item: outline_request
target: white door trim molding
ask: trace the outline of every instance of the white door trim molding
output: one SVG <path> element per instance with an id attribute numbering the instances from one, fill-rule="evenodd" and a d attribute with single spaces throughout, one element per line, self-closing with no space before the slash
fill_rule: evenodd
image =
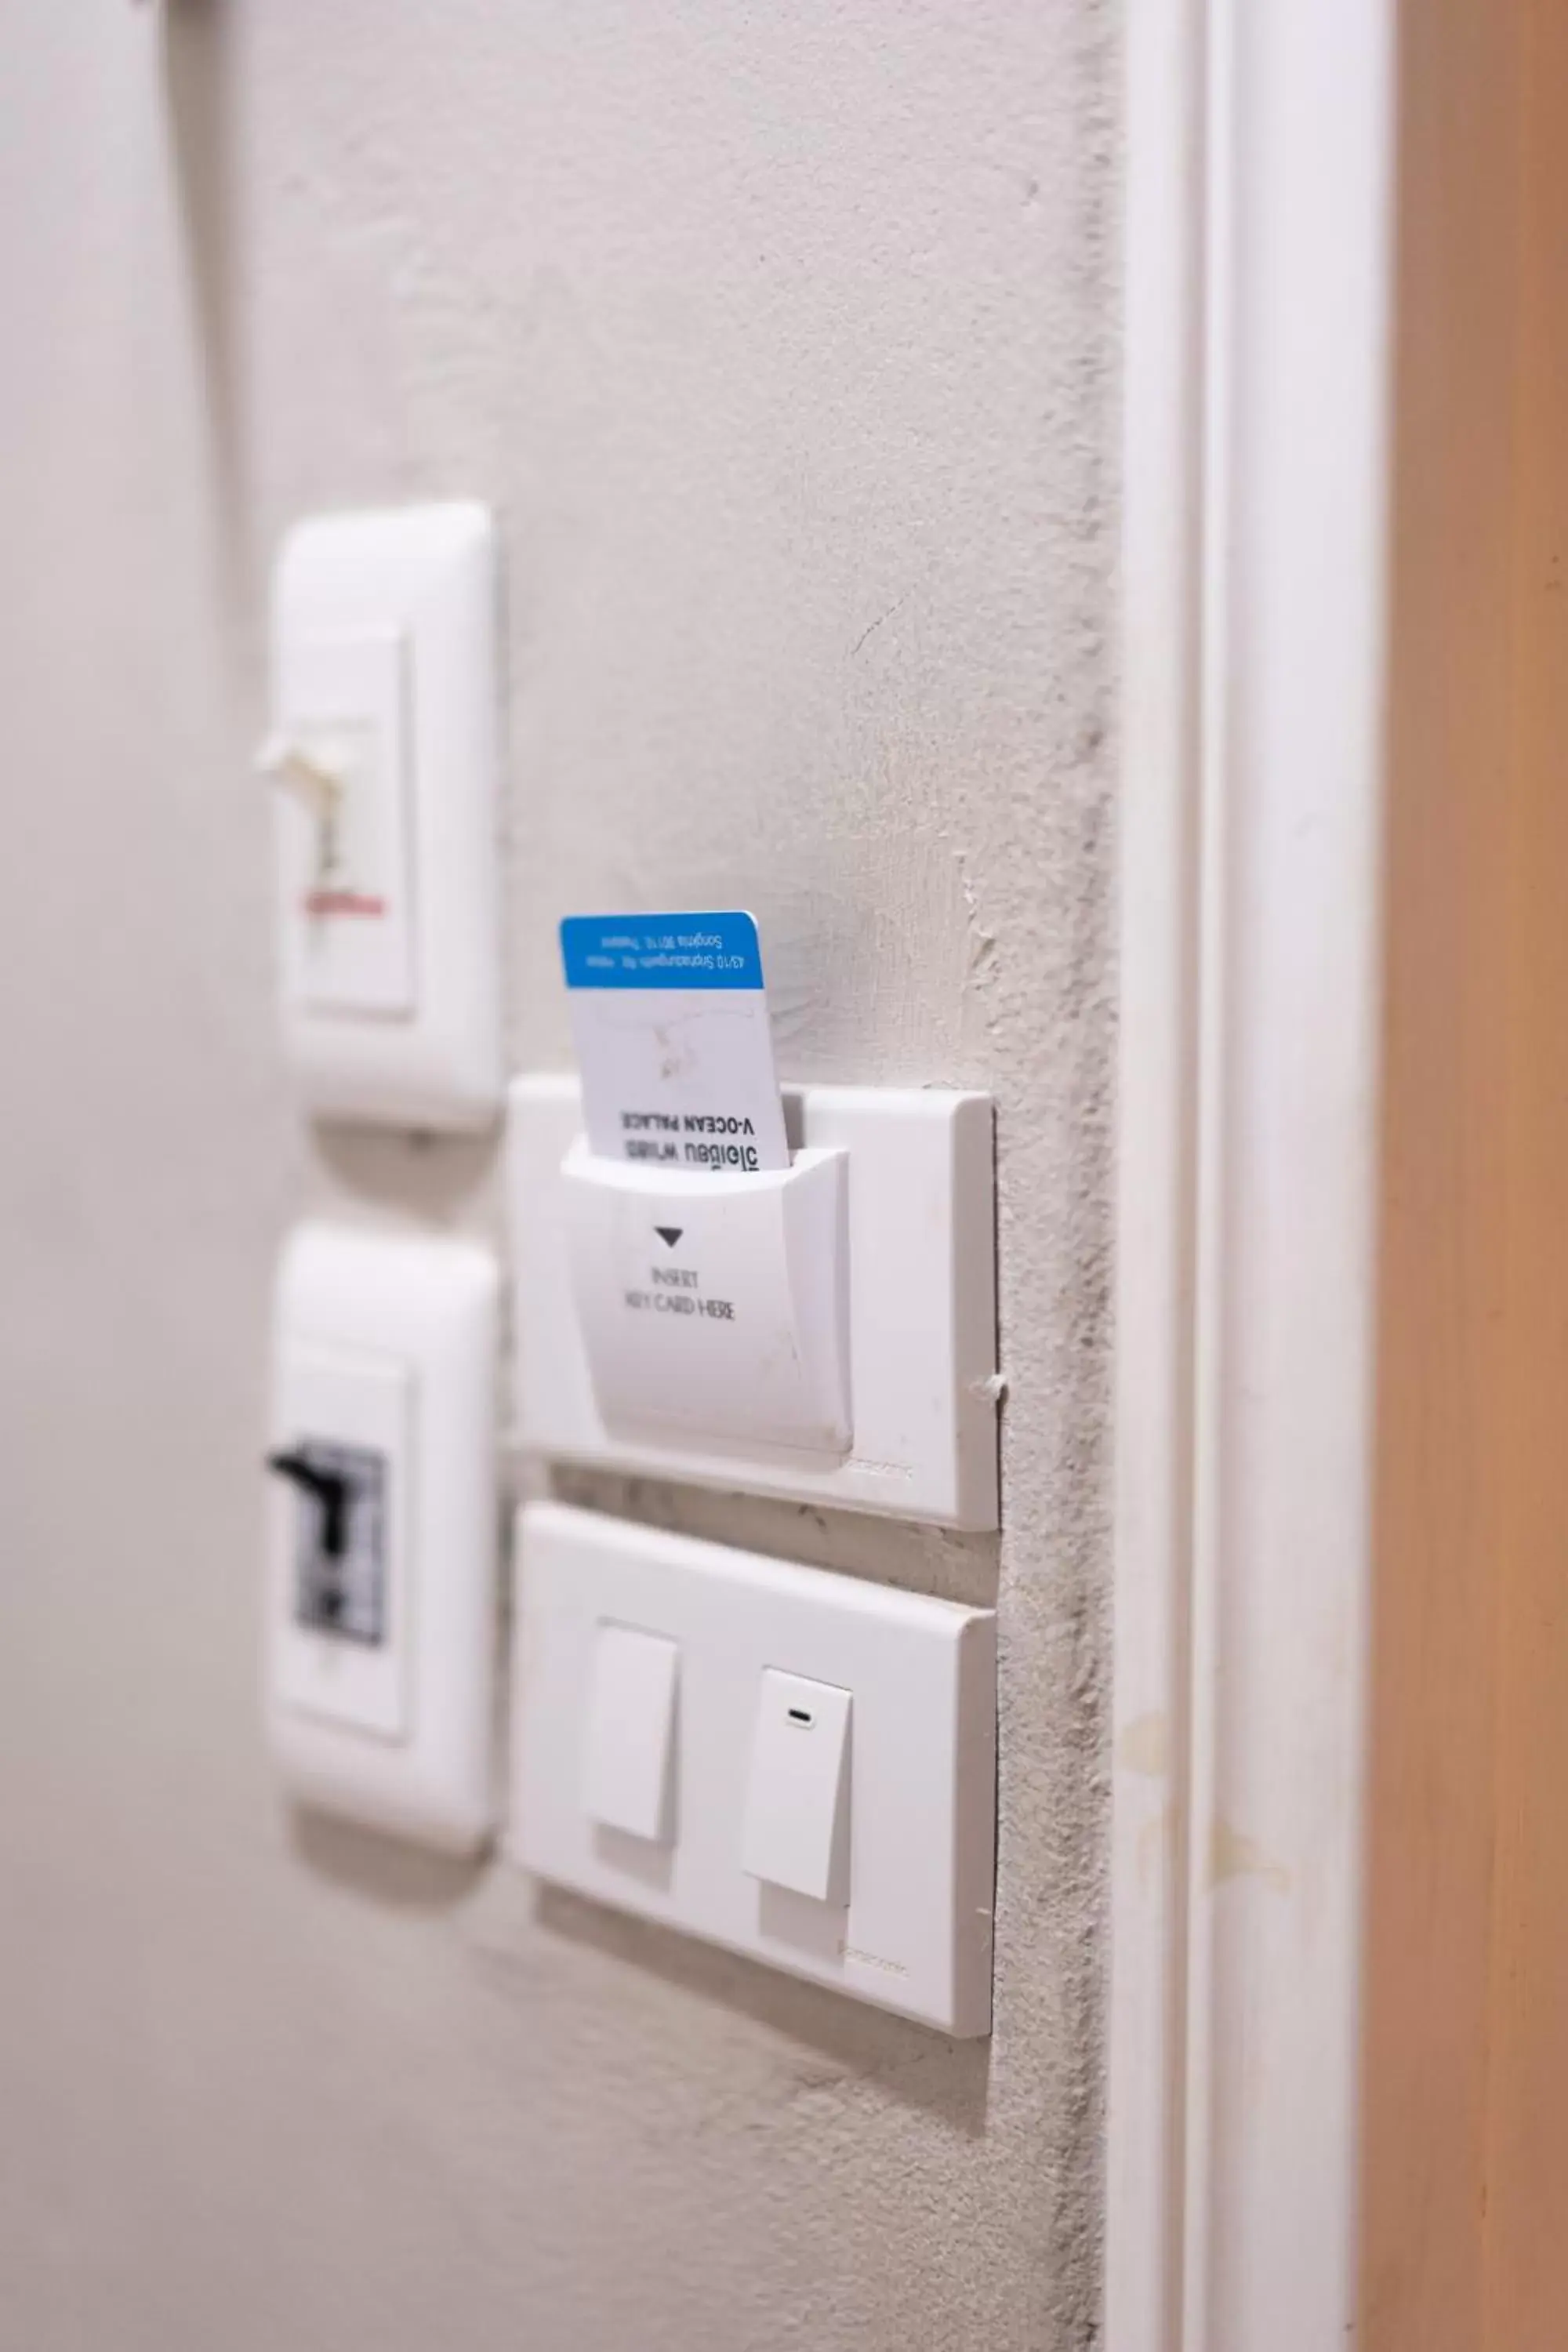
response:
<path id="1" fill-rule="evenodd" d="M 1394 0 L 1132 0 L 1129 10 L 1121 1163 L 1118 1233 L 1118 1478 L 1106 2347 L 1110 2352 L 1324 2352 L 1353 2336 L 1365 1672 L 1369 1623 L 1373 1296 L 1394 144 Z"/>

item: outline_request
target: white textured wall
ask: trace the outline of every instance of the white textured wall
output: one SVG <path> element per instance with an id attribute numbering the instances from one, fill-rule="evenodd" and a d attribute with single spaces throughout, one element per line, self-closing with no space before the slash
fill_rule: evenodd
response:
<path id="1" fill-rule="evenodd" d="M 0 48 L 0 2344 L 21 2352 L 710 2352 L 1087 2346 L 1096 2297 L 1108 1097 L 1115 40 L 1106 0 L 250 0 L 134 10 L 122 0 L 8 0 Z M 963 2048 L 493 1871 L 455 1874 L 279 1811 L 253 1706 L 263 1345 L 272 1250 L 302 1203 L 491 1229 L 497 1192 L 487 1149 L 301 1134 L 273 1055 L 264 793 L 246 770 L 260 712 L 265 565 L 281 526 L 313 506 L 465 492 L 501 509 L 510 553 L 510 1005 L 517 1066 L 565 1060 L 552 919 L 574 905 L 749 902 L 763 921 L 788 1075 L 990 1085 L 1001 1119 L 1007 1531 L 1000 1546 L 666 1491 L 576 1486 L 592 1499 L 965 1597 L 1000 1593 L 1004 1748 L 996 2036 Z"/>

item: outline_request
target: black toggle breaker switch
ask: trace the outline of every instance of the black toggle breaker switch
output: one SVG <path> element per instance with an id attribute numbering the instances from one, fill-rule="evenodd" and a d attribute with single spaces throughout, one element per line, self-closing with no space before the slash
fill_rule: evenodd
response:
<path id="1" fill-rule="evenodd" d="M 299 1452 L 279 1451 L 266 1456 L 266 1466 L 315 1498 L 321 1511 L 321 1549 L 326 1559 L 340 1559 L 345 1551 L 350 1481 L 342 1475 L 320 1469 Z"/>

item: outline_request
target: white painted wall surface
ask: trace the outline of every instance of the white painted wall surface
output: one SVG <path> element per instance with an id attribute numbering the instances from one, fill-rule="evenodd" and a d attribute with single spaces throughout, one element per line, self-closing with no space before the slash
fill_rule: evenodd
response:
<path id="1" fill-rule="evenodd" d="M 805 0 L 756 8 L 724 0 L 189 0 L 168 8 L 11 0 L 0 42 L 0 2340 L 36 2352 L 624 2352 L 1084 2347 L 1098 2304 L 1109 1105 L 1116 45 L 1108 0 Z M 492 500 L 510 546 L 509 999 L 513 1066 L 565 1065 L 552 926 L 569 907 L 744 901 L 764 925 L 789 1076 L 989 1085 L 1000 1103 L 1007 1528 L 1000 1546 L 652 1488 L 574 1482 L 575 1496 L 961 1598 L 1001 1597 L 1003 1760 L 996 2036 L 963 2048 L 493 1871 L 446 1871 L 278 1809 L 255 1705 L 263 1339 L 275 1244 L 301 1209 L 494 1233 L 498 1193 L 489 1149 L 302 1131 L 272 1038 L 265 795 L 246 765 L 262 709 L 263 584 L 278 532 L 316 506 L 453 493 Z"/>

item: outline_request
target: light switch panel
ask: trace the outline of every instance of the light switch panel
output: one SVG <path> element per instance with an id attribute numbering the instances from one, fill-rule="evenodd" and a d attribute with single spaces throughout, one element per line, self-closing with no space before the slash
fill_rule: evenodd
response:
<path id="1" fill-rule="evenodd" d="M 495 1397 L 498 1276 L 489 1254 L 459 1241 L 390 1237 L 310 1223 L 292 1234 L 280 1263 L 276 1296 L 268 1577 L 268 1718 L 272 1747 L 286 1786 L 299 1801 L 447 1851 L 469 1852 L 484 1841 L 493 1819 L 492 1713 L 496 1648 Z"/>
<path id="2" fill-rule="evenodd" d="M 552 1457 L 972 1529 L 995 1527 L 998 1514 L 994 1143 L 990 1098 L 939 1089 L 817 1087 L 784 1090 L 795 1148 L 790 1170 L 762 1175 L 702 1175 L 596 1160 L 582 1146 L 579 1088 L 573 1078 L 542 1076 L 515 1080 L 509 1097 L 509 1207 L 516 1288 L 518 1436 L 524 1446 Z"/>
<path id="3" fill-rule="evenodd" d="M 290 530 L 279 554 L 273 583 L 271 722 L 257 764 L 274 797 L 280 1010 L 286 1048 L 309 1106 L 321 1114 L 416 1127 L 476 1127 L 492 1118 L 500 1095 L 497 553 L 493 526 L 482 507 L 462 502 L 310 518 Z"/>
<path id="4" fill-rule="evenodd" d="M 761 1677 L 745 1803 L 742 1847 L 742 1867 L 759 1879 L 841 1908 L 849 1901 L 850 1818 L 849 1742 L 852 1696 L 845 1690 L 770 1668 Z"/>
<path id="5" fill-rule="evenodd" d="M 989 2031 L 994 1801 L 994 1639 L 991 1612 L 542 1501 L 521 1512 L 510 1844 L 518 1859 L 543 1876 L 960 2036 Z M 655 1818 L 665 1723 L 675 1796 L 662 1844 L 626 1829 Z M 656 1638 L 670 1646 L 667 1668 L 637 1645 Z M 679 1685 L 678 1703 L 664 1711 L 665 1675 Z M 606 1634 L 622 1628 L 636 1638 L 605 1648 Z"/>
<path id="6" fill-rule="evenodd" d="M 673 1754 L 679 1655 L 672 1641 L 623 1625 L 601 1624 L 595 1642 L 587 1721 L 584 1798 L 584 1809 L 597 1823 L 659 1844 L 672 1836 Z"/>

